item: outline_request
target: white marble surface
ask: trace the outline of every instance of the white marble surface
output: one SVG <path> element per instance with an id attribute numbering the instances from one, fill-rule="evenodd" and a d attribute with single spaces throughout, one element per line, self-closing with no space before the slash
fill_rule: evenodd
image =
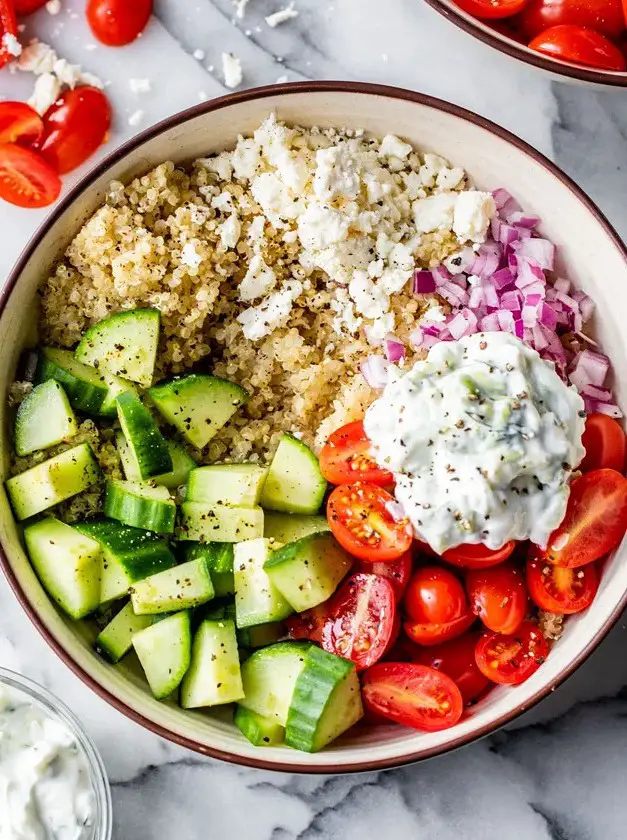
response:
<path id="1" fill-rule="evenodd" d="M 336 840 L 373 840 L 386 835 L 402 840 L 617 840 L 626 837 L 627 809 L 623 780 L 627 749 L 627 628 L 622 620 L 595 654 L 566 685 L 508 730 L 445 758 L 400 771 L 342 778 L 301 778 L 257 772 L 208 761 L 166 743 L 123 718 L 86 689 L 51 653 L 0 579 L 0 664 L 21 670 L 52 688 L 80 715 L 102 751 L 114 789 L 115 840 L 148 840 L 175 835 L 190 840 Z M 593 196 L 623 235 L 627 234 L 627 99 L 621 93 L 607 94 L 552 84 L 539 75 L 494 55 L 452 28 L 417 0 L 295 0 L 300 17 L 272 30 L 263 17 L 281 6 L 281 0 L 251 0 L 244 21 L 234 20 L 231 0 L 156 0 L 156 17 L 141 40 L 125 50 L 89 49 L 93 43 L 83 19 L 81 0 L 63 0 L 64 11 L 55 19 L 43 12 L 32 18 L 28 29 L 54 45 L 63 56 L 106 79 L 116 114 L 115 129 L 103 154 L 133 133 L 127 117 L 139 108 L 145 111 L 144 126 L 186 106 L 225 92 L 221 81 L 220 54 L 231 50 L 243 61 L 244 85 L 271 84 L 279 78 L 371 80 L 418 89 L 462 104 L 506 126 L 551 156 Z M 0 206 L 0 279 L 4 276 L 44 214 Z M 25 98 L 30 94 L 31 76 L 0 74 L 0 97 Z M 153 92 L 139 96 L 129 91 L 129 78 L 151 78 Z M 191 56 L 199 48 L 207 54 L 202 63 Z"/>

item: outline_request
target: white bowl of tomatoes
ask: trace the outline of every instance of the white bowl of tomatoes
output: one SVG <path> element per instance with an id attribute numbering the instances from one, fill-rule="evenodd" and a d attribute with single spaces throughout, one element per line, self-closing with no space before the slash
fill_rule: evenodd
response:
<path id="1" fill-rule="evenodd" d="M 541 70 L 558 80 L 591 84 L 597 86 L 620 88 L 627 86 L 627 4 L 621 0 L 425 0 L 430 6 L 464 31 L 505 55 Z"/>

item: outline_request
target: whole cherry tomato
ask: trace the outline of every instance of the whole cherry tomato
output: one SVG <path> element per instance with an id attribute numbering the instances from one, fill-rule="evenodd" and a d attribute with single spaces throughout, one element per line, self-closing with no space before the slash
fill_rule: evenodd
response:
<path id="1" fill-rule="evenodd" d="M 518 685 L 530 677 L 545 660 L 549 652 L 549 646 L 536 625 L 528 621 L 522 623 L 514 634 L 506 635 L 499 633 L 486 633 L 479 639 L 475 652 L 476 661 L 479 668 L 486 677 L 497 684 L 510 685 Z"/>
<path id="2" fill-rule="evenodd" d="M 511 556 L 516 546 L 515 541 L 509 541 L 499 549 L 492 550 L 481 544 L 464 544 L 448 550 L 443 553 L 442 558 L 452 564 L 461 567 L 472 569 L 485 568 L 500 564 Z"/>
<path id="3" fill-rule="evenodd" d="M 516 22 L 529 40 L 552 27 L 559 25 L 575 25 L 592 29 L 613 40 L 617 39 L 625 29 L 625 21 L 620 0 L 529 0 Z"/>
<path id="4" fill-rule="evenodd" d="M 25 16 L 30 14 L 42 7 L 46 4 L 47 0 L 14 0 L 15 10 L 18 15 Z"/>
<path id="5" fill-rule="evenodd" d="M 355 571 L 377 574 L 388 579 L 394 588 L 397 603 L 401 600 L 405 592 L 411 576 L 413 563 L 412 555 L 412 551 L 407 551 L 395 560 L 383 562 L 378 562 L 372 563 L 364 561 L 358 561 Z"/>
<path id="6" fill-rule="evenodd" d="M 453 640 L 430 647 L 413 646 L 411 660 L 417 663 L 429 666 L 446 674 L 456 683 L 462 695 L 465 705 L 470 704 L 478 699 L 490 684 L 490 680 L 480 671 L 476 663 L 475 654 L 475 649 L 481 634 L 477 632 L 469 632 Z"/>
<path id="7" fill-rule="evenodd" d="M 523 575 L 510 561 L 495 567 L 478 570 L 470 570 L 467 574 L 466 584 L 472 612 L 479 617 L 486 627 L 493 631 L 508 634 L 513 633 L 522 622 L 527 612 L 527 592 Z"/>
<path id="8" fill-rule="evenodd" d="M 497 19 L 510 17 L 521 11 L 524 7 L 527 0 L 456 0 L 457 5 L 469 14 L 482 19 Z"/>
<path id="9" fill-rule="evenodd" d="M 538 35 L 530 41 L 529 47 L 553 58 L 568 62 L 586 65 L 601 69 L 613 71 L 624 71 L 627 66 L 625 59 L 620 49 L 604 36 L 594 30 L 572 25 L 559 25 L 546 30 Z"/>
<path id="10" fill-rule="evenodd" d="M 362 481 L 388 487 L 394 484 L 394 479 L 392 473 L 379 467 L 372 455 L 372 445 L 366 435 L 362 421 L 355 421 L 342 427 L 332 434 L 322 449 L 320 455 L 320 468 L 323 475 L 333 485 L 350 484 L 356 481 Z"/>
<path id="11" fill-rule="evenodd" d="M 95 37 L 102 43 L 108 46 L 123 46 L 132 42 L 142 33 L 148 22 L 152 12 L 153 0 L 88 0 L 86 12 L 88 23 Z"/>
<path id="12" fill-rule="evenodd" d="M 405 611 L 410 620 L 421 624 L 446 623 L 458 619 L 468 612 L 468 602 L 464 588 L 460 580 L 454 573 L 443 567 L 434 565 L 419 568 L 415 571 L 410 580 L 404 598 Z"/>
<path id="13" fill-rule="evenodd" d="M 598 413 L 592 413 L 587 416 L 582 441 L 586 454 L 579 468 L 585 473 L 596 469 L 609 468 L 622 472 L 625 465 L 626 443 L 627 439 L 621 426 L 616 420 L 606 415 Z"/>

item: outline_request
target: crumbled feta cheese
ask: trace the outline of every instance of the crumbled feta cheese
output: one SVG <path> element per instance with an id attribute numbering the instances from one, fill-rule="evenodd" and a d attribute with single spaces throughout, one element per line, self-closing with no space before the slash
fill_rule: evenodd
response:
<path id="1" fill-rule="evenodd" d="M 442 229 L 452 229 L 457 194 L 451 193 L 442 193 L 415 200 L 413 204 L 414 223 L 419 232 L 426 233 Z"/>
<path id="2" fill-rule="evenodd" d="M 82 71 L 79 65 L 73 65 L 64 59 L 58 59 L 54 62 L 53 73 L 62 85 L 68 86 L 72 89 L 82 81 Z"/>
<path id="3" fill-rule="evenodd" d="M 232 155 L 228 152 L 223 152 L 213 157 L 201 159 L 202 165 L 210 171 L 216 174 L 221 181 L 228 181 L 231 179 L 232 171 Z"/>
<path id="4" fill-rule="evenodd" d="M 409 199 L 413 201 L 418 198 L 425 198 L 427 194 L 424 188 L 422 179 L 419 173 L 414 171 L 402 175 Z"/>
<path id="5" fill-rule="evenodd" d="M 211 199 L 211 208 L 223 211 L 233 211 L 233 206 L 232 195 L 229 191 L 224 191 Z"/>
<path id="6" fill-rule="evenodd" d="M 241 224 L 236 214 L 232 213 L 221 225 L 219 225 L 217 230 L 220 237 L 222 246 L 225 250 L 235 248 L 240 237 L 241 233 Z"/>
<path id="7" fill-rule="evenodd" d="M 247 236 L 248 240 L 254 244 L 259 242 L 264 237 L 265 220 L 263 216 L 256 216 L 249 225 Z"/>
<path id="8" fill-rule="evenodd" d="M 17 63 L 18 69 L 27 72 L 31 72 L 37 75 L 41 75 L 45 73 L 53 73 L 55 63 L 58 57 L 55 51 L 48 45 L 36 39 L 28 45 L 24 47 Z"/>
<path id="9" fill-rule="evenodd" d="M 359 330 L 363 322 L 362 318 L 356 315 L 354 302 L 349 298 L 346 288 L 337 288 L 336 297 L 330 302 L 330 307 L 336 314 L 333 320 L 333 326 L 336 332 L 354 334 Z"/>
<path id="10" fill-rule="evenodd" d="M 283 23 L 291 19 L 298 17 L 299 13 L 294 7 L 294 2 L 291 2 L 288 6 L 276 12 L 265 17 L 265 21 L 269 27 L 274 28 Z"/>
<path id="11" fill-rule="evenodd" d="M 366 317 L 376 319 L 386 312 L 389 306 L 389 298 L 386 292 L 371 279 L 365 271 L 355 271 L 349 285 L 349 292 L 355 303 L 358 311 Z"/>
<path id="12" fill-rule="evenodd" d="M 248 270 L 240 284 L 238 290 L 240 300 L 248 302 L 264 296 L 269 291 L 276 285 L 276 276 L 272 268 L 267 265 L 260 254 L 255 254 L 250 261 Z"/>
<path id="13" fill-rule="evenodd" d="M 196 271 L 202 262 L 203 257 L 196 249 L 194 244 L 188 241 L 184 246 L 181 252 L 181 262 L 189 268 Z"/>
<path id="14" fill-rule="evenodd" d="M 375 345 L 380 345 L 383 341 L 386 335 L 393 332 L 395 324 L 394 314 L 390 312 L 385 314 L 384 314 L 375 319 L 373 324 L 369 329 L 367 333 L 367 339 L 370 344 Z"/>
<path id="15" fill-rule="evenodd" d="M 298 219 L 298 233 L 301 244 L 308 251 L 320 251 L 328 248 L 347 239 L 350 225 L 349 221 L 339 210 L 317 203 L 312 203 Z"/>
<path id="16" fill-rule="evenodd" d="M 236 10 L 236 15 L 239 20 L 244 18 L 246 8 L 250 0 L 232 0 Z"/>
<path id="17" fill-rule="evenodd" d="M 18 39 L 11 33 L 8 32 L 3 35 L 1 44 L 4 51 L 10 55 L 17 58 L 22 54 L 22 47 Z"/>
<path id="18" fill-rule="evenodd" d="M 225 86 L 230 89 L 234 89 L 241 84 L 243 77 L 243 73 L 240 60 L 230 53 L 222 53 L 222 66 Z"/>
<path id="19" fill-rule="evenodd" d="M 58 15 L 61 11 L 62 7 L 61 0 L 49 0 L 45 5 L 46 10 L 50 15 L 54 16 Z"/>
<path id="20" fill-rule="evenodd" d="M 316 154 L 316 168 L 313 185 L 315 195 L 322 201 L 332 201 L 337 198 L 354 199 L 358 196 L 361 187 L 360 170 L 360 161 L 356 150 L 357 142 L 348 142 L 340 145 L 318 150 Z"/>
<path id="21" fill-rule="evenodd" d="M 490 193 L 473 190 L 458 193 L 455 207 L 453 229 L 461 242 L 471 241 L 476 243 L 485 241 L 487 230 L 491 220 L 496 212 L 496 204 Z"/>
<path id="22" fill-rule="evenodd" d="M 149 78 L 129 78 L 129 84 L 130 90 L 135 94 L 142 94 L 147 93 L 151 91 L 151 82 Z"/>
<path id="23" fill-rule="evenodd" d="M 420 167 L 419 174 L 423 186 L 431 188 L 435 185 L 435 181 L 440 171 L 448 168 L 448 162 L 443 158 L 438 155 L 427 153 L 424 156 L 424 164 Z"/>
<path id="24" fill-rule="evenodd" d="M 260 149 L 254 139 L 246 139 L 240 138 L 236 147 L 232 154 L 232 164 L 235 177 L 245 180 L 245 179 L 252 180 L 261 164 Z"/>
<path id="25" fill-rule="evenodd" d="M 437 173 L 436 184 L 438 190 L 446 191 L 456 189 L 465 176 L 464 170 L 460 167 L 453 168 L 443 168 Z"/>
<path id="26" fill-rule="evenodd" d="M 82 84 L 91 86 L 95 87 L 99 89 L 103 89 L 104 85 L 101 79 L 94 74 L 87 72 L 82 72 L 80 80 Z"/>
<path id="27" fill-rule="evenodd" d="M 275 329 L 285 324 L 291 311 L 294 301 L 299 297 L 303 290 L 302 283 L 293 280 L 280 291 L 271 295 L 260 304 L 243 311 L 237 318 L 238 322 L 242 325 L 245 338 L 254 341 L 258 340 L 269 334 Z"/>
<path id="28" fill-rule="evenodd" d="M 435 298 L 431 298 L 429 307 L 427 309 L 423 314 L 421 320 L 425 319 L 432 322 L 444 322 L 446 319 L 446 315 L 441 306 Z"/>
<path id="29" fill-rule="evenodd" d="M 382 139 L 380 147 L 380 154 L 387 157 L 395 157 L 404 160 L 413 150 L 411 145 L 400 140 L 396 135 L 388 134 Z"/>
<path id="30" fill-rule="evenodd" d="M 201 61 L 205 59 L 206 55 L 205 51 L 201 49 L 197 49 L 193 51 L 193 56 L 196 60 Z"/>
<path id="31" fill-rule="evenodd" d="M 42 116 L 57 100 L 61 93 L 61 84 L 56 76 L 50 73 L 44 73 L 37 78 L 32 96 L 28 99 L 28 104 Z"/>
<path id="32" fill-rule="evenodd" d="M 145 113 L 142 109 L 138 109 L 129 116 L 128 121 L 129 126 L 134 127 L 138 127 L 143 121 L 145 117 Z"/>
<path id="33" fill-rule="evenodd" d="M 284 219 L 296 219 L 302 212 L 303 206 L 290 192 L 279 175 L 275 172 L 264 172 L 252 179 L 251 190 L 253 196 L 273 225 L 278 228 L 284 227 Z"/>

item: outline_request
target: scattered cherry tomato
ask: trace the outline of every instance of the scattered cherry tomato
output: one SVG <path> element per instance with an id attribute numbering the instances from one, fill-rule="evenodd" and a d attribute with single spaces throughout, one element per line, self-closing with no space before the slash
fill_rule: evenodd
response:
<path id="1" fill-rule="evenodd" d="M 515 541 L 509 541 L 499 549 L 492 550 L 481 544 L 467 544 L 458 546 L 448 550 L 443 553 L 442 558 L 452 564 L 461 567 L 472 569 L 486 568 L 500 564 L 510 557 L 516 546 Z"/>
<path id="2" fill-rule="evenodd" d="M 434 565 L 418 568 L 411 577 L 404 599 L 405 612 L 412 621 L 420 624 L 447 623 L 458 619 L 468 613 L 468 602 L 464 588 L 460 580 L 454 573 L 443 567 Z"/>
<path id="3" fill-rule="evenodd" d="M 324 623 L 328 617 L 330 601 L 327 601 L 322 604 L 298 614 L 294 614 L 286 619 L 285 624 L 289 637 L 293 639 L 308 639 L 318 644 L 322 643 L 322 630 Z"/>
<path id="4" fill-rule="evenodd" d="M 479 639 L 475 652 L 476 662 L 482 673 L 494 683 L 506 685 L 518 685 L 530 677 L 545 660 L 549 652 L 549 646 L 536 625 L 528 621 L 522 623 L 514 634 L 506 635 L 499 633 L 486 633 Z"/>
<path id="5" fill-rule="evenodd" d="M 35 110 L 25 103 L 17 101 L 2 101 L 0 105 L 0 144 L 9 143 L 17 143 L 24 146 L 31 146 L 39 140 L 43 131 L 43 120 Z"/>
<path id="6" fill-rule="evenodd" d="M 66 173 L 79 166 L 84 162 L 105 142 L 111 122 L 111 110 L 107 97 L 100 89 L 90 86 L 82 86 L 65 92 L 53 106 L 44 114 L 44 133 L 39 148 L 40 153 L 59 174 Z"/>
<path id="7" fill-rule="evenodd" d="M 394 482 L 392 473 L 379 467 L 371 453 L 372 446 L 366 435 L 362 421 L 355 421 L 340 428 L 329 437 L 320 454 L 320 468 L 323 475 L 333 485 L 350 484 L 356 481 L 362 481 L 382 486 L 391 486 Z"/>
<path id="8" fill-rule="evenodd" d="M 458 618 L 446 623 L 420 623 L 409 621 L 404 622 L 405 632 L 414 643 L 426 646 L 436 645 L 451 640 L 460 636 L 472 626 L 476 619 L 469 608 L 466 613 Z"/>
<path id="9" fill-rule="evenodd" d="M 467 573 L 466 584 L 472 612 L 479 617 L 486 627 L 493 631 L 508 634 L 513 633 L 522 622 L 527 612 L 527 593 L 523 575 L 510 561 L 495 567 L 471 570 Z"/>
<path id="10" fill-rule="evenodd" d="M 603 35 L 591 29 L 572 25 L 559 25 L 548 29 L 538 35 L 530 41 L 529 47 L 552 58 L 568 62 L 586 65 L 601 69 L 616 71 L 624 71 L 627 67 L 627 63 L 620 49 Z"/>
<path id="11" fill-rule="evenodd" d="M 337 540 L 349 553 L 362 560 L 373 562 L 395 560 L 410 548 L 413 538 L 413 531 L 407 518 L 398 512 L 399 505 L 389 493 L 376 485 L 358 482 L 350 485 L 342 485 L 335 488 L 328 500 L 327 515 L 330 529 Z"/>
<path id="12" fill-rule="evenodd" d="M 369 562 L 359 561 L 355 570 L 379 575 L 388 579 L 394 588 L 397 604 L 401 600 L 405 592 L 411 576 L 413 563 L 411 551 L 407 551 L 395 560 L 384 562 L 367 563 Z"/>
<path id="13" fill-rule="evenodd" d="M 617 39 L 625 29 L 625 22 L 620 0 L 529 0 L 519 18 L 518 24 L 529 40 L 550 28 L 559 25 L 574 25 L 591 29 L 611 39 Z"/>
<path id="14" fill-rule="evenodd" d="M 606 415 L 598 413 L 592 413 L 587 416 L 582 441 L 586 454 L 579 468 L 583 472 L 588 472 L 596 469 L 609 468 L 622 472 L 625 465 L 626 443 L 627 439 L 621 426 L 616 420 Z"/>
<path id="15" fill-rule="evenodd" d="M 27 208 L 42 208 L 54 202 L 59 196 L 61 189 L 61 182 L 56 172 L 34 151 L 12 144 L 1 144 L 0 149 L 0 197 L 12 204 Z"/>
<path id="16" fill-rule="evenodd" d="M 456 0 L 458 6 L 469 14 L 482 19 L 498 19 L 510 17 L 516 14 L 522 10 L 528 0 Z"/>
<path id="17" fill-rule="evenodd" d="M 589 564 L 581 568 L 574 569 L 549 564 L 538 552 L 532 551 L 528 559 L 526 573 L 528 590 L 532 600 L 540 609 L 555 613 L 574 614 L 585 610 L 592 602 L 598 589 L 598 577 L 594 564 Z"/>
<path id="18" fill-rule="evenodd" d="M 322 647 L 329 652 L 350 660 L 356 664 L 358 670 L 365 670 L 378 661 L 395 641 L 394 635 L 396 608 L 393 588 L 388 580 L 373 574 L 358 573 L 349 577 L 334 596 L 329 607 L 329 613 L 322 627 Z"/>
<path id="19" fill-rule="evenodd" d="M 452 727 L 460 720 L 463 710 L 463 702 L 461 692 L 452 679 L 443 673 L 420 664 L 387 662 L 376 665 L 365 674 L 363 681 L 362 695 L 365 706 L 370 711 L 396 722 L 419 730 L 433 732 Z"/>
<path id="20" fill-rule="evenodd" d="M 3 43 L 5 36 L 12 36 L 17 39 L 18 33 L 15 9 L 13 0 L 0 0 L 0 68 L 12 61 L 15 57 Z"/>
<path id="21" fill-rule="evenodd" d="M 46 4 L 47 0 L 14 0 L 15 8 L 16 13 L 21 16 L 29 15 Z"/>
<path id="22" fill-rule="evenodd" d="M 627 529 L 627 479 L 617 471 L 610 469 L 601 469 L 586 473 L 572 483 L 565 517 L 561 525 L 550 535 L 545 555 L 549 562 L 563 567 L 576 568 L 593 562 L 609 552 L 620 543 Z"/>
<path id="23" fill-rule="evenodd" d="M 102 43 L 108 46 L 121 46 L 131 43 L 142 33 L 146 26 L 152 12 L 153 0 L 93 0 L 88 0 L 86 11 L 88 23 L 95 37 Z"/>
<path id="24" fill-rule="evenodd" d="M 479 670 L 475 658 L 475 649 L 481 634 L 477 632 L 470 632 L 450 641 L 428 648 L 413 646 L 412 661 L 440 671 L 450 677 L 456 684 L 460 690 L 465 705 L 470 704 L 478 699 L 492 682 Z"/>

